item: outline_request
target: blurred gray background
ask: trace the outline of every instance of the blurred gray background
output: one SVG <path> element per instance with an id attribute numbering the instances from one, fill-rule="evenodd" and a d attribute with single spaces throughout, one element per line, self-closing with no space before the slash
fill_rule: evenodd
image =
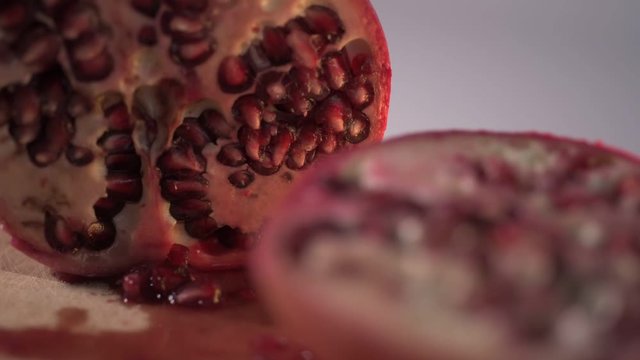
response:
<path id="1" fill-rule="evenodd" d="M 563 135 L 602 141 L 640 153 L 640 0 L 372 0 L 388 35 L 394 73 L 388 137 L 418 130 L 457 128 L 552 131 Z"/>

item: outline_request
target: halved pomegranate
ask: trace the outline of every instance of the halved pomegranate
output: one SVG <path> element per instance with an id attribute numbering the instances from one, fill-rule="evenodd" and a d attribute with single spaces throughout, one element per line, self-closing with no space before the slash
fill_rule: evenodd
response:
<path id="1" fill-rule="evenodd" d="M 290 193 L 289 200 L 266 229 L 252 261 L 253 277 L 276 318 L 304 342 L 315 348 L 323 359 L 343 359 L 594 359 L 628 360 L 638 358 L 640 346 L 640 161 L 597 145 L 539 135 L 454 132 L 415 135 L 332 159 L 308 174 L 306 181 Z"/>
<path id="2" fill-rule="evenodd" d="M 58 271 L 95 277 L 124 271 L 135 264 L 164 259 L 173 243 L 195 248 L 191 256 L 200 256 L 198 264 L 205 269 L 241 267 L 249 241 L 239 240 L 252 236 L 301 171 L 321 157 L 356 145 L 380 140 L 385 129 L 389 97 L 390 67 L 386 42 L 375 13 L 368 1 L 232 0 L 138 0 L 116 1 L 65 0 L 3 0 L 0 4 L 0 48 L 8 50 L 0 62 L 0 216 L 19 249 Z"/>

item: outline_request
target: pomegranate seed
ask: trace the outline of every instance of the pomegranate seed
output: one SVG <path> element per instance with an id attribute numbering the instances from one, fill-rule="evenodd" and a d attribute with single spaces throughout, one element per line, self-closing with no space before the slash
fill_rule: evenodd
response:
<path id="1" fill-rule="evenodd" d="M 132 130 L 133 125 L 130 118 L 128 108 L 124 103 L 120 102 L 110 107 L 104 111 L 104 115 L 108 126 L 111 130 L 120 131 L 128 131 Z"/>
<path id="2" fill-rule="evenodd" d="M 113 154 L 114 153 L 126 153 L 135 151 L 133 141 L 130 134 L 121 132 L 108 131 L 99 138 L 97 143 L 105 152 Z"/>
<path id="3" fill-rule="evenodd" d="M 73 93 L 68 99 L 67 107 L 67 111 L 72 118 L 77 118 L 90 112 L 93 108 L 93 104 L 90 99 L 83 95 L 78 93 Z"/>
<path id="4" fill-rule="evenodd" d="M 170 47 L 170 54 L 175 63 L 187 67 L 196 67 L 208 61 L 215 51 L 214 45 L 209 39 L 204 39 L 202 40 L 192 41 L 184 43 L 173 41 Z"/>
<path id="5" fill-rule="evenodd" d="M 329 87 L 334 90 L 341 90 L 347 83 L 350 79 L 351 75 L 349 69 L 348 61 L 343 52 L 332 52 L 325 55 L 322 62 L 323 69 L 325 73 Z"/>
<path id="6" fill-rule="evenodd" d="M 261 125 L 264 107 L 264 103 L 256 96 L 251 94 L 249 95 L 245 95 L 237 99 L 232 108 L 232 112 L 235 120 L 241 124 L 246 124 L 251 129 L 256 130 L 260 129 L 260 125 Z"/>
<path id="7" fill-rule="evenodd" d="M 192 173 L 199 174 L 205 172 L 206 168 L 205 160 L 199 155 L 197 155 L 192 147 L 183 144 L 181 145 L 175 145 L 168 149 L 158 160 L 157 165 L 163 173 L 167 174 L 176 173 Z"/>
<path id="8" fill-rule="evenodd" d="M 20 126 L 33 125 L 38 124 L 40 117 L 40 101 L 37 93 L 32 87 L 24 86 L 19 86 L 15 91 L 13 98 L 13 119 L 16 124 Z"/>
<path id="9" fill-rule="evenodd" d="M 102 53 L 107 51 L 107 40 L 106 35 L 99 32 L 89 32 L 84 34 L 78 39 L 68 43 L 68 49 L 69 55 L 74 61 L 79 62 L 89 61 L 101 55 Z"/>
<path id="10" fill-rule="evenodd" d="M 46 240 L 50 247 L 57 251 L 65 253 L 77 250 L 82 246 L 82 240 L 80 236 L 71 229 L 63 218 L 55 214 L 49 210 L 45 210 L 44 231 Z"/>
<path id="11" fill-rule="evenodd" d="M 276 173 L 280 170 L 281 166 L 280 164 L 275 164 L 272 159 L 266 158 L 258 160 L 253 160 L 249 161 L 249 165 L 253 171 L 261 175 L 266 176 L 270 176 Z"/>
<path id="12" fill-rule="evenodd" d="M 313 151 L 307 152 L 303 150 L 299 149 L 293 149 L 290 153 L 288 158 L 286 162 L 287 167 L 293 170 L 301 170 L 308 166 L 308 165 L 312 163 L 315 158 L 316 154 L 315 150 Z"/>
<path id="13" fill-rule="evenodd" d="M 160 0 L 130 0 L 130 3 L 133 8 L 142 14 L 147 16 L 154 19 L 157 14 L 160 7 Z"/>
<path id="14" fill-rule="evenodd" d="M 316 68 L 319 62 L 318 50 L 314 44 L 310 35 L 302 31 L 296 29 L 291 31 L 287 37 L 287 44 L 292 48 L 294 62 L 298 65 L 311 69 Z"/>
<path id="15" fill-rule="evenodd" d="M 142 26 L 138 32 L 137 38 L 138 42 L 142 45 L 151 47 L 156 45 L 158 41 L 157 33 L 154 27 L 150 25 Z"/>
<path id="16" fill-rule="evenodd" d="M 223 294 L 221 288 L 216 283 L 210 282 L 192 282 L 182 287 L 169 297 L 169 302 L 172 304 L 184 306 L 212 306 L 221 304 L 223 300 L 222 296 Z"/>
<path id="17" fill-rule="evenodd" d="M 161 191 L 163 198 L 169 201 L 179 201 L 189 199 L 201 199 L 206 198 L 208 181 L 201 176 L 196 177 L 192 177 L 184 179 L 177 179 L 163 178 L 161 181 Z"/>
<path id="18" fill-rule="evenodd" d="M 183 245 L 175 244 L 171 246 L 168 256 L 166 260 L 169 265 L 176 267 L 183 267 L 188 265 L 189 259 L 189 248 Z"/>
<path id="19" fill-rule="evenodd" d="M 91 4 L 80 2 L 76 2 L 65 8 L 65 12 L 61 12 L 57 22 L 58 28 L 62 36 L 67 40 L 75 40 L 85 33 L 93 30 L 99 28 L 100 24 L 99 18 L 95 8 Z"/>
<path id="20" fill-rule="evenodd" d="M 219 139 L 230 139 L 232 135 L 233 130 L 230 124 L 229 125 L 221 113 L 213 109 L 207 109 L 201 113 L 198 119 L 199 124 L 205 131 L 211 139 L 215 142 Z"/>
<path id="21" fill-rule="evenodd" d="M 218 228 L 218 224 L 213 218 L 209 217 L 204 217 L 196 219 L 185 221 L 185 231 L 192 237 L 201 240 L 205 240 L 211 238 L 215 232 Z"/>
<path id="22" fill-rule="evenodd" d="M 306 125 L 301 128 L 296 144 L 296 147 L 301 149 L 307 152 L 314 150 L 318 146 L 321 136 L 320 131 L 317 126 L 311 125 Z"/>
<path id="23" fill-rule="evenodd" d="M 122 211 L 125 205 L 125 202 L 106 197 L 102 197 L 93 205 L 94 212 L 98 220 L 106 221 L 110 221 L 118 214 Z"/>
<path id="24" fill-rule="evenodd" d="M 288 95 L 288 101 L 281 105 L 277 105 L 277 108 L 285 112 L 296 115 L 304 117 L 308 116 L 311 111 L 314 107 L 315 103 L 313 100 L 306 97 L 299 91 L 296 90 Z"/>
<path id="25" fill-rule="evenodd" d="M 73 131 L 70 119 L 64 115 L 58 115 L 49 118 L 45 118 L 44 127 L 44 131 L 31 143 L 27 147 L 30 159 L 36 166 L 43 167 L 50 165 L 59 159 L 69 143 Z"/>
<path id="26" fill-rule="evenodd" d="M 126 174 L 113 173 L 107 175 L 107 193 L 108 197 L 117 200 L 131 202 L 136 202 L 141 201 L 143 190 L 142 180 L 138 177 L 133 176 Z"/>
<path id="27" fill-rule="evenodd" d="M 0 5 L 0 28 L 7 30 L 12 30 L 20 28 L 26 25 L 31 20 L 33 12 L 27 2 L 19 0 L 4 0 Z"/>
<path id="28" fill-rule="evenodd" d="M 332 154 L 338 149 L 339 145 L 337 137 L 335 133 L 330 132 L 325 134 L 319 146 L 319 150 L 324 153 L 327 154 Z"/>
<path id="29" fill-rule="evenodd" d="M 256 88 L 256 94 L 264 101 L 271 104 L 282 104 L 286 99 L 287 95 L 287 91 L 281 80 L 283 79 L 284 73 L 275 71 L 271 71 L 262 75 L 258 81 Z"/>
<path id="30" fill-rule="evenodd" d="M 170 210 L 171 215 L 178 221 L 183 221 L 201 218 L 210 215 L 212 212 L 211 206 L 209 201 L 205 200 L 193 199 L 188 199 L 180 201 L 171 203 Z"/>
<path id="31" fill-rule="evenodd" d="M 218 243 L 229 249 L 234 249 L 245 246 L 243 245 L 247 240 L 245 235 L 239 230 L 235 228 L 228 226 L 223 226 L 216 231 L 215 235 L 217 239 Z"/>
<path id="32" fill-rule="evenodd" d="M 239 189 L 245 189 L 255 181 L 255 175 L 251 172 L 247 170 L 242 170 L 236 172 L 232 174 L 228 177 L 229 182 L 235 187 Z"/>
<path id="33" fill-rule="evenodd" d="M 217 160 L 224 165 L 232 167 L 238 167 L 246 164 L 246 159 L 243 153 L 241 145 L 237 143 L 231 143 L 224 146 L 220 151 L 217 157 Z"/>
<path id="34" fill-rule="evenodd" d="M 188 12 L 199 13 L 205 11 L 208 5 L 208 0 L 165 0 L 165 3 L 174 9 Z"/>
<path id="35" fill-rule="evenodd" d="M 337 95 L 333 95 L 323 102 L 316 113 L 315 118 L 316 123 L 323 125 L 328 130 L 332 132 L 340 133 L 345 131 L 346 123 L 350 121 L 352 117 L 352 110 L 348 101 L 341 96 Z"/>
<path id="36" fill-rule="evenodd" d="M 22 145 L 26 145 L 31 142 L 35 140 L 40 132 L 40 123 L 36 124 L 20 126 L 12 122 L 9 127 L 9 132 L 11 136 L 18 144 Z"/>
<path id="37" fill-rule="evenodd" d="M 317 70 L 298 67 L 294 67 L 290 70 L 288 78 L 284 81 L 290 83 L 289 88 L 292 92 L 297 91 L 304 96 L 317 100 L 322 100 L 330 95 L 331 91 L 327 83 L 318 72 Z"/>
<path id="38" fill-rule="evenodd" d="M 242 56 L 228 56 L 222 60 L 218 72 L 218 79 L 220 88 L 227 93 L 239 93 L 248 89 L 253 85 L 254 75 L 253 71 Z"/>
<path id="39" fill-rule="evenodd" d="M 16 42 L 17 46 L 16 50 L 21 61 L 26 65 L 40 69 L 44 69 L 49 67 L 57 61 L 58 54 L 62 46 L 60 39 L 50 30 L 43 26 L 36 26 L 22 34 Z"/>
<path id="40" fill-rule="evenodd" d="M 263 39 L 261 44 L 266 56 L 274 66 L 278 66 L 286 64 L 292 61 L 292 52 L 287 43 L 285 29 L 278 27 L 265 27 L 263 30 Z"/>
<path id="41" fill-rule="evenodd" d="M 106 250 L 114 244 L 116 236 L 116 229 L 114 224 L 110 222 L 94 222 L 88 226 L 85 232 L 85 247 L 94 251 L 99 251 Z"/>
<path id="42" fill-rule="evenodd" d="M 337 42 L 344 34 L 345 30 L 341 20 L 335 11 L 326 7 L 317 5 L 312 5 L 305 10 L 305 19 L 312 32 L 322 35 L 325 39 L 331 43 Z"/>
<path id="43" fill-rule="evenodd" d="M 67 148 L 65 155 L 70 164 L 77 166 L 85 166 L 91 164 L 94 158 L 93 152 L 86 148 L 70 144 Z"/>
<path id="44" fill-rule="evenodd" d="M 111 154 L 106 156 L 105 163 L 107 168 L 109 172 L 115 172 L 124 173 L 132 175 L 140 174 L 141 164 L 141 160 L 139 156 L 134 153 L 129 154 Z"/>
<path id="45" fill-rule="evenodd" d="M 211 140 L 207 134 L 200 126 L 198 119 L 194 118 L 186 118 L 183 122 L 175 131 L 173 137 L 174 143 L 181 142 L 192 145 L 195 149 L 199 151 L 203 149 L 207 144 L 211 143 Z"/>
<path id="46" fill-rule="evenodd" d="M 272 160 L 275 165 L 280 166 L 283 162 L 294 140 L 294 136 L 288 129 L 284 128 L 279 130 L 279 133 L 272 139 L 271 146 L 271 156 Z"/>
<path id="47" fill-rule="evenodd" d="M 345 140 L 353 144 L 357 144 L 363 141 L 369 137 L 370 131 L 370 121 L 364 113 L 357 111 L 355 111 L 351 120 L 347 123 L 347 127 L 345 133 Z"/>
<path id="48" fill-rule="evenodd" d="M 184 14 L 168 13 L 163 14 L 163 19 L 165 22 L 166 32 L 175 40 L 182 42 L 187 41 L 200 40 L 205 37 L 205 27 L 197 16 Z"/>
<path id="49" fill-rule="evenodd" d="M 77 80 L 81 82 L 97 82 L 106 79 L 112 72 L 114 68 L 114 60 L 110 53 L 105 49 L 102 53 L 91 59 L 83 61 L 72 58 L 71 60 L 72 70 Z"/>
<path id="50" fill-rule="evenodd" d="M 344 90 L 351 103 L 355 109 L 362 110 L 366 108 L 372 104 L 374 100 L 374 89 L 372 84 L 369 80 L 363 79 L 358 79 L 349 83 Z"/>

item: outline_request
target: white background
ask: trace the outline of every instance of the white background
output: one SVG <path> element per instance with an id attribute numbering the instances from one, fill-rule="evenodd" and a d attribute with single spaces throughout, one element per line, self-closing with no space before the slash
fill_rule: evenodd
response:
<path id="1" fill-rule="evenodd" d="M 390 47 L 394 75 L 388 137 L 417 130 L 459 128 L 514 130 L 536 130 L 602 141 L 640 153 L 640 0 L 372 0 L 385 29 Z"/>

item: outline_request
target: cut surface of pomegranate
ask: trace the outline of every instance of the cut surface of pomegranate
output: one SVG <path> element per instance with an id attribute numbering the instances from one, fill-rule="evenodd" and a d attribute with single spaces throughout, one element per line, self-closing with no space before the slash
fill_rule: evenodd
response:
<path id="1" fill-rule="evenodd" d="M 242 266 L 250 239 L 302 171 L 321 158 L 347 148 L 380 140 L 385 130 L 390 88 L 390 66 L 385 37 L 369 1 L 140 0 L 112 1 L 68 0 L 37 1 L 5 0 L 0 3 L 0 46 L 10 49 L 0 65 L 0 199 L 0 216 L 16 247 L 59 272 L 90 276 L 102 276 L 122 272 L 137 264 L 164 259 L 173 244 L 212 250 L 197 263 L 201 270 L 231 269 Z"/>
<path id="2" fill-rule="evenodd" d="M 291 199 L 267 227 L 250 263 L 259 296 L 265 299 L 276 319 L 326 359 L 564 359 L 594 359 L 629 360 L 638 357 L 640 338 L 640 162 L 635 158 L 604 147 L 546 135 L 461 132 L 424 133 L 355 151 L 320 165 L 290 193 Z"/>

